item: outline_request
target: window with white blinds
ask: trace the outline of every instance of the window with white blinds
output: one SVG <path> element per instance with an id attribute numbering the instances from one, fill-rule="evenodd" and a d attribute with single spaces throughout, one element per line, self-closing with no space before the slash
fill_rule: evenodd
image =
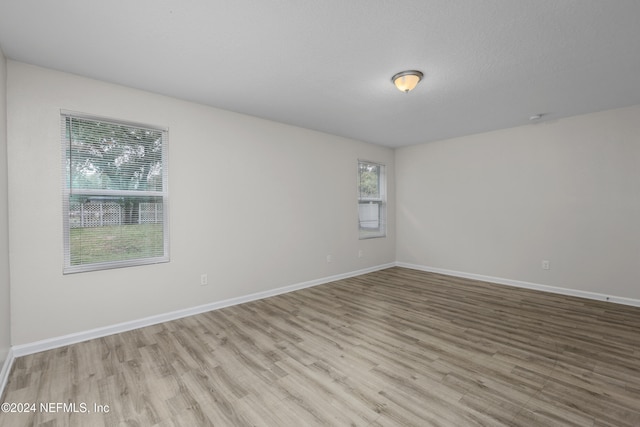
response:
<path id="1" fill-rule="evenodd" d="M 163 262 L 169 262 L 167 146 L 168 142 L 168 129 L 158 127 L 99 118 L 76 113 L 62 111 L 61 116 L 62 165 L 63 186 L 64 274 Z"/>
<path id="2" fill-rule="evenodd" d="M 382 237 L 386 237 L 386 185 L 385 166 L 381 164 L 360 160 L 358 163 L 358 189 L 359 193 L 358 202 L 359 226 L 359 235 L 360 239 Z"/>

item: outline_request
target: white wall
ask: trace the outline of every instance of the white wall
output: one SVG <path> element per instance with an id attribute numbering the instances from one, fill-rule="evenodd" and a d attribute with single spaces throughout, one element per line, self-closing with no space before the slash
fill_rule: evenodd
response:
<path id="1" fill-rule="evenodd" d="M 640 153 L 640 105 L 630 108 L 614 110 L 399 149 L 396 154 L 397 261 L 451 271 L 489 276 L 640 300 Z M 550 261 L 550 270 L 540 269 L 543 258 Z"/>
<path id="2" fill-rule="evenodd" d="M 394 152 L 390 149 L 216 109 L 8 60 L 8 65 L 8 126 L 9 204 L 13 345 L 18 345 L 119 323 L 393 262 L 395 258 L 394 199 L 390 190 L 389 238 L 358 241 L 356 176 L 358 157 L 388 165 L 389 187 L 393 191 Z M 63 275 L 59 109 L 75 111 L 169 127 L 171 263 L 70 275 Z M 200 273 L 208 273 L 209 286 L 200 286 Z M 255 217 L 255 205 L 263 206 L 260 217 Z M 326 263 L 327 254 L 333 255 L 333 263 Z M 359 248 L 364 250 L 364 258 L 357 258 Z"/>
<path id="3" fill-rule="evenodd" d="M 10 313 L 9 251 L 8 212 L 7 155 L 6 88 L 6 59 L 0 49 L 0 371 L 5 361 L 11 344 Z"/>

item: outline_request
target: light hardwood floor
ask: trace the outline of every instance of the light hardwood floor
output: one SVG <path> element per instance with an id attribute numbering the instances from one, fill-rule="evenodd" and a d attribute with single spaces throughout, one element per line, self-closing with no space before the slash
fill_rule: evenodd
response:
<path id="1" fill-rule="evenodd" d="M 19 403 L 70 402 L 81 412 L 83 402 L 90 413 L 50 413 L 0 414 L 0 426 L 285 426 L 594 426 L 640 426 L 640 309 L 631 307 L 514 288 L 400 268 L 390 269 L 36 354 L 16 359 L 2 402 Z M 109 405 L 108 413 L 95 413 L 93 404 Z"/>

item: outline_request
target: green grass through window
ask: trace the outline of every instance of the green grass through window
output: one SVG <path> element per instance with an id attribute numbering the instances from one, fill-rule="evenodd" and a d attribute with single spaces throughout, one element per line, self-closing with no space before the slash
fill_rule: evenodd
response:
<path id="1" fill-rule="evenodd" d="M 164 252 L 163 228 L 162 224 L 136 224 L 132 225 L 123 225 L 96 227 L 74 228 L 70 229 L 70 255 L 71 265 L 80 265 L 114 261 L 149 258 L 162 256 Z"/>

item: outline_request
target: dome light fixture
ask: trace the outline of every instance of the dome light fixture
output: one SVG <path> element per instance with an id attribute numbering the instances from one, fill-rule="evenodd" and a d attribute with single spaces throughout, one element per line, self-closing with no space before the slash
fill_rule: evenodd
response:
<path id="1" fill-rule="evenodd" d="M 414 89 L 424 76 L 422 72 L 415 70 L 407 70 L 394 75 L 391 80 L 398 89 L 399 90 L 406 93 Z"/>

